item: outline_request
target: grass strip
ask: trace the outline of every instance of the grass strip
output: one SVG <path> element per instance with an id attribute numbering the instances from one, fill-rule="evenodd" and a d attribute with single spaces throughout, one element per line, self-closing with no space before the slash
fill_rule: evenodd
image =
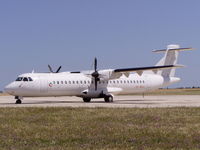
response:
<path id="1" fill-rule="evenodd" d="M 149 150 L 162 149 L 200 149 L 200 108 L 95 108 L 19 108 L 0 108 L 0 149 L 12 149 L 29 150 L 36 149 L 40 150 L 47 149 L 122 149 L 145 149 Z"/>

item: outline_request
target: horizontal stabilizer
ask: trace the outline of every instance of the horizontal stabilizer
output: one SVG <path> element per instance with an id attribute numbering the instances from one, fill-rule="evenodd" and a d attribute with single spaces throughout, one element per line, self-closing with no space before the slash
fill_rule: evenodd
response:
<path id="1" fill-rule="evenodd" d="M 151 52 L 160 53 L 168 51 L 166 50 L 171 51 L 184 51 L 193 50 L 193 48 L 177 48 L 173 49 L 164 49 L 158 50 L 154 50 Z"/>

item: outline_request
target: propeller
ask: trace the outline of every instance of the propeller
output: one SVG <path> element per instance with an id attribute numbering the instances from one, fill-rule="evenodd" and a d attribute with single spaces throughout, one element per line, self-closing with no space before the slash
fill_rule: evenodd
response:
<path id="1" fill-rule="evenodd" d="M 61 66 L 54 72 L 51 66 L 49 64 L 48 67 L 51 73 L 59 73 L 61 68 L 63 67 Z"/>
<path id="2" fill-rule="evenodd" d="M 94 71 L 91 75 L 93 78 L 94 76 L 95 86 L 95 90 L 97 90 L 97 85 L 99 80 L 100 81 L 99 75 L 100 75 L 97 70 L 97 59 L 95 56 L 94 63 Z"/>

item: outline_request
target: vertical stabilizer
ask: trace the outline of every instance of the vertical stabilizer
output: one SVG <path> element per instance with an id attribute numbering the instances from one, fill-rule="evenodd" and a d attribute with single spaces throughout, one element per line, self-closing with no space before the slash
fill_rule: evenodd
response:
<path id="1" fill-rule="evenodd" d="M 156 66 L 167 65 L 175 65 L 177 63 L 178 57 L 178 53 L 179 55 L 178 49 L 180 49 L 180 46 L 178 45 L 168 45 L 167 48 L 166 52 L 165 50 L 165 54 L 164 56 L 156 65 Z M 158 71 L 158 75 L 159 74 L 165 77 L 174 77 L 175 73 L 175 69 L 176 70 L 174 67 L 173 69 L 169 69 L 160 71 Z"/>

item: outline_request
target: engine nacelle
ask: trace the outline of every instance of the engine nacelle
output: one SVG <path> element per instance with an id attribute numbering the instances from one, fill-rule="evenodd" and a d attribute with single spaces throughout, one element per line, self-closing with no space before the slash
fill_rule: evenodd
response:
<path id="1" fill-rule="evenodd" d="M 110 69 L 106 70 L 100 70 L 99 72 L 100 76 L 99 74 L 100 79 L 105 80 L 109 80 L 118 78 L 122 76 L 122 73 L 115 73 L 114 74 L 113 69 Z"/>

